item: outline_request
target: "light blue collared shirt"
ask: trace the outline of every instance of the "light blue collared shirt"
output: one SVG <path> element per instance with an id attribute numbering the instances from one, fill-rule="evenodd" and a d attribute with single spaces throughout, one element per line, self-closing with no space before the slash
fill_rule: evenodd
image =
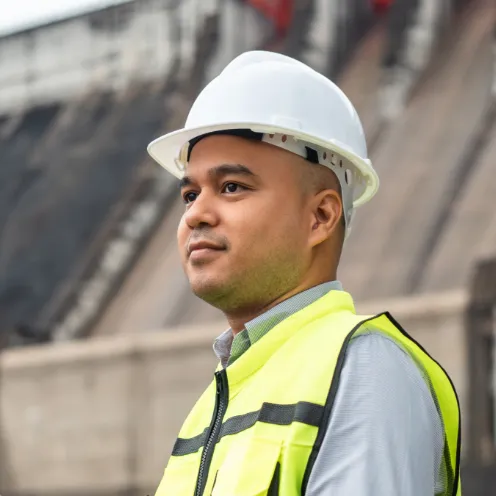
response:
<path id="1" fill-rule="evenodd" d="M 352 338 L 347 349 L 338 390 L 325 437 L 309 479 L 306 496 L 443 496 L 446 485 L 446 471 L 443 465 L 444 433 L 442 422 L 425 376 L 407 353 L 395 342 L 371 328 L 369 332 Z M 282 302 L 246 324 L 245 329 L 234 337 L 230 328 L 217 338 L 214 344 L 214 351 L 224 367 L 234 362 L 255 342 L 264 336 L 281 321 L 315 301 L 331 290 L 342 290 L 341 284 L 337 280 L 313 287 Z"/>

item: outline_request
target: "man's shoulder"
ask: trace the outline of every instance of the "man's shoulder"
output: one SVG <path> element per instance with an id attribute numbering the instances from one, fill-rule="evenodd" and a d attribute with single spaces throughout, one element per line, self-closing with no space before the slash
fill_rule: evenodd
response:
<path id="1" fill-rule="evenodd" d="M 364 384 L 370 384 L 374 382 L 382 387 L 394 387 L 405 392 L 422 390 L 423 393 L 429 392 L 428 377 L 420 363 L 415 360 L 401 344 L 378 329 L 370 326 L 360 333 L 353 336 L 347 348 L 343 369 L 343 373 L 362 377 L 367 375 L 368 379 Z"/>
<path id="2" fill-rule="evenodd" d="M 416 363 L 406 349 L 396 340 L 372 325 L 369 325 L 358 333 L 352 336 L 347 349 L 347 354 L 364 353 L 368 352 L 376 358 L 380 357 L 384 359 L 399 360 L 407 360 L 407 362 Z"/>
<path id="3" fill-rule="evenodd" d="M 403 353 L 407 353 L 403 347 L 398 342 L 388 335 L 383 332 L 379 327 L 376 327 L 372 324 L 366 324 L 360 332 L 353 335 L 350 341 L 350 346 L 356 347 L 375 346 L 386 349 L 395 354 L 399 352 Z"/>

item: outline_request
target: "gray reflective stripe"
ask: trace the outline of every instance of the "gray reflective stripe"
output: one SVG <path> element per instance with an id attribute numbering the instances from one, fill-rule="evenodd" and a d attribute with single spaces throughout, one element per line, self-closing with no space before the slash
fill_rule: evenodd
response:
<path id="1" fill-rule="evenodd" d="M 203 433 L 192 438 L 185 439 L 183 438 L 179 438 L 177 439 L 172 452 L 172 456 L 182 456 L 193 453 L 197 451 L 204 445 L 207 436 L 208 426 L 203 432 Z"/>
<path id="2" fill-rule="evenodd" d="M 260 422 L 279 425 L 289 425 L 294 422 L 297 422 L 317 427 L 320 425 L 324 411 L 324 406 L 319 405 L 307 402 L 299 402 L 296 404 L 286 405 L 267 403 L 263 403 L 261 410 L 229 418 L 222 426 L 220 433 L 219 440 L 224 436 L 237 434 L 252 427 L 256 422 Z M 172 454 L 174 456 L 182 456 L 196 452 L 204 445 L 207 435 L 207 427 L 203 433 L 192 438 L 178 438 L 175 444 Z"/>

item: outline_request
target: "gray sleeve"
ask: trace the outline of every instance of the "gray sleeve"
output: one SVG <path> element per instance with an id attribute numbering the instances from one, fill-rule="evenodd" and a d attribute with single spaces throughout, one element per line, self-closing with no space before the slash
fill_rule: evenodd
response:
<path id="1" fill-rule="evenodd" d="M 444 440 L 442 423 L 429 388 L 420 370 L 408 354 L 391 339 L 372 331 L 367 334 L 358 336 L 350 342 L 343 367 L 339 386 L 327 431 L 309 479 L 306 496 L 434 496 L 441 488 L 439 479 Z"/>

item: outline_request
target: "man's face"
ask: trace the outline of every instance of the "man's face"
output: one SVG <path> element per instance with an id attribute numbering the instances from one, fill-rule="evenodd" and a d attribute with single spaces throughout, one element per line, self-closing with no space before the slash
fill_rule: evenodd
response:
<path id="1" fill-rule="evenodd" d="M 307 237 L 311 227 L 311 214 L 302 191 L 300 158 L 286 151 L 261 142 L 254 142 L 236 137 L 220 135 L 203 139 L 193 149 L 185 176 L 181 183 L 181 194 L 186 204 L 186 209 L 178 228 L 178 241 L 183 267 L 195 294 L 223 311 L 234 311 L 270 303 L 296 286 L 309 265 L 310 249 Z"/>

